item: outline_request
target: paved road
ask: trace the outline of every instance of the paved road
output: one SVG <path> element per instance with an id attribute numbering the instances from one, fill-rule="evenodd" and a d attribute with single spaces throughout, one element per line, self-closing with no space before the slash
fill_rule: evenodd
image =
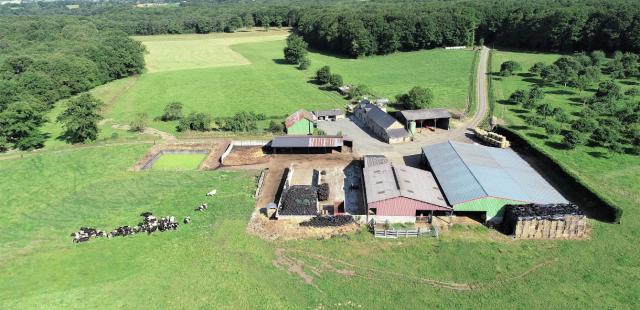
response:
<path id="1" fill-rule="evenodd" d="M 335 134 L 340 132 L 351 137 L 354 141 L 354 146 L 355 152 L 361 155 L 380 154 L 387 156 L 395 162 L 402 163 L 409 165 L 418 165 L 420 161 L 421 148 L 426 145 L 434 144 L 451 140 L 466 142 L 473 142 L 469 137 L 473 135 L 472 129 L 477 126 L 483 121 L 488 110 L 488 83 L 487 81 L 489 49 L 484 46 L 480 51 L 476 81 L 476 114 L 472 117 L 457 125 L 455 129 L 449 130 L 439 130 L 422 134 L 415 135 L 412 142 L 391 145 L 383 142 L 372 136 L 371 133 L 356 124 L 355 120 L 345 119 L 332 122 L 319 122 L 318 127 L 329 134 Z"/>

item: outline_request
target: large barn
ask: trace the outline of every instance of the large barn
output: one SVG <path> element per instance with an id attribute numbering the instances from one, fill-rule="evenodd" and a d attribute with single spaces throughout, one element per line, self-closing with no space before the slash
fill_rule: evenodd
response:
<path id="1" fill-rule="evenodd" d="M 442 214 L 448 214 L 452 211 L 448 206 L 432 174 L 427 171 L 401 165 L 393 165 L 384 156 L 365 156 L 365 166 L 363 170 L 367 210 L 367 214 L 375 215 L 376 221 L 403 222 L 414 222 L 416 217 L 432 215 L 434 212 Z"/>
<path id="2" fill-rule="evenodd" d="M 569 202 L 524 160 L 511 150 L 501 149 L 451 141 L 423 147 L 423 155 L 436 178 L 450 206 L 457 212 L 479 212 L 484 213 L 485 219 L 497 222 L 501 221 L 505 205 L 535 203 L 544 204 Z"/>

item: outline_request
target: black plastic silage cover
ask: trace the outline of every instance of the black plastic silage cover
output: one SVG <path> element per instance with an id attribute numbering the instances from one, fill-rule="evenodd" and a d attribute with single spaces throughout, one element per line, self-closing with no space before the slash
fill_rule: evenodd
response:
<path id="1" fill-rule="evenodd" d="M 295 185 L 290 187 L 284 192 L 282 202 L 281 209 L 279 210 L 279 214 L 284 215 L 318 215 L 317 205 L 318 197 L 316 188 L 312 186 L 302 185 Z"/>

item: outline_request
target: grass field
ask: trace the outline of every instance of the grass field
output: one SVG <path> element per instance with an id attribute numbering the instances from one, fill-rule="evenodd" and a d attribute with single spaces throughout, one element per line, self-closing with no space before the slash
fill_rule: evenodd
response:
<path id="1" fill-rule="evenodd" d="M 455 227 L 439 239 L 377 240 L 365 231 L 327 240 L 268 242 L 245 233 L 245 227 L 253 208 L 256 172 L 169 172 L 155 171 L 131 172 L 127 169 L 146 152 L 148 146 L 128 146 L 87 148 L 28 155 L 22 160 L 0 160 L 0 195 L 3 202 L 0 217 L 4 229 L 0 237 L 0 308 L 40 309 L 148 307 L 150 300 L 157 308 L 271 308 L 284 309 L 356 307 L 369 308 L 424 308 L 430 305 L 443 308 L 498 307 L 512 308 L 515 300 L 521 308 L 631 308 L 639 302 L 637 243 L 639 235 L 633 211 L 622 225 L 594 223 L 592 239 L 584 241 L 514 241 L 483 227 Z M 151 211 L 159 215 L 192 216 L 192 223 L 170 232 L 121 238 L 93 240 L 84 244 L 73 244 L 68 234 L 82 226 L 111 227 L 138 223 L 142 211 Z M 287 271 L 287 258 L 295 260 L 312 282 L 308 284 L 296 273 Z M 468 290 L 451 290 L 431 281 L 462 283 Z M 194 214 L 192 209 L 204 201 L 210 206 L 206 212 Z M 214 187 L 219 191 L 217 197 L 209 198 L 203 195 Z M 273 261 L 286 264 L 281 269 Z"/>
<path id="2" fill-rule="evenodd" d="M 293 65 L 282 64 L 285 31 L 232 34 L 139 37 L 150 51 L 147 57 L 149 72 L 141 75 L 132 86 L 125 88 L 121 82 L 113 86 L 121 91 L 106 115 L 120 123 L 127 124 L 140 112 L 144 111 L 152 118 L 160 116 L 165 105 L 172 101 L 183 102 L 185 112 L 202 111 L 209 113 L 214 117 L 226 117 L 240 111 L 253 111 L 273 116 L 283 116 L 303 107 L 310 110 L 343 107 L 347 102 L 335 92 L 320 90 L 312 81 L 315 70 L 323 65 L 330 65 L 334 72 L 342 75 L 346 83 L 368 85 L 376 95 L 392 97 L 417 85 L 433 88 L 435 95 L 435 106 L 462 109 L 466 106 L 468 80 L 474 53 L 470 51 L 451 51 L 437 50 L 403 53 L 359 59 L 346 59 L 314 53 L 310 55 L 312 66 L 308 71 L 297 70 Z M 155 121 L 150 126 L 175 133 L 175 122 L 166 123 Z"/>
<path id="3" fill-rule="evenodd" d="M 150 169 L 157 170 L 196 170 L 200 164 L 205 158 L 208 154 L 163 154 L 153 165 Z"/>

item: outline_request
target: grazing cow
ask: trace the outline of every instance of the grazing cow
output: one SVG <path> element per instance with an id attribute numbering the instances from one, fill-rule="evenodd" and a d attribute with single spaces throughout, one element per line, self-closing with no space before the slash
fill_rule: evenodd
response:
<path id="1" fill-rule="evenodd" d="M 213 190 L 207 193 L 206 196 L 213 196 L 217 194 L 217 190 L 215 189 L 213 189 Z"/>
<path id="2" fill-rule="evenodd" d="M 183 223 L 185 224 L 189 224 L 190 222 L 190 217 L 188 216 L 184 218 Z"/>

